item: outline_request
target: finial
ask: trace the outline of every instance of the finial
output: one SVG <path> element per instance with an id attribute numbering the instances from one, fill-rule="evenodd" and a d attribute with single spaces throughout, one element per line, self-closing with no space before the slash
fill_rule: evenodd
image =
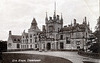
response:
<path id="1" fill-rule="evenodd" d="M 62 12 L 61 14 L 61 20 L 62 18 Z"/>
<path id="2" fill-rule="evenodd" d="M 55 3 L 55 7 L 54 11 L 56 14 L 56 1 Z"/>
<path id="3" fill-rule="evenodd" d="M 72 20 L 71 22 L 71 27 L 72 25 Z"/>
<path id="4" fill-rule="evenodd" d="M 54 8 L 54 16 L 53 17 L 55 21 L 56 18 L 56 3 L 55 1 Z"/>
<path id="5" fill-rule="evenodd" d="M 46 20 L 48 20 L 48 16 L 46 11 Z"/>
<path id="6" fill-rule="evenodd" d="M 46 13 L 46 18 L 47 16 L 47 11 Z"/>
<path id="7" fill-rule="evenodd" d="M 87 25 L 87 19 L 85 15 L 85 22 Z"/>
<path id="8" fill-rule="evenodd" d="M 25 34 L 25 29 L 24 32 Z"/>

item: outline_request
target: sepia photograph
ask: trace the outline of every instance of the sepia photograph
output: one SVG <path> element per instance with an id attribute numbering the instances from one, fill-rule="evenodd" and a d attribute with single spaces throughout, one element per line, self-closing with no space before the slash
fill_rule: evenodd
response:
<path id="1" fill-rule="evenodd" d="M 100 0 L 0 0 L 0 63 L 100 63 Z"/>

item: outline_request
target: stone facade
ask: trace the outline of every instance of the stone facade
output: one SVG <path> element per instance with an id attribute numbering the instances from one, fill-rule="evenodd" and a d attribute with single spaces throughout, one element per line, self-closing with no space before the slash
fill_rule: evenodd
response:
<path id="1" fill-rule="evenodd" d="M 20 49 L 21 37 L 22 36 L 16 35 L 12 35 L 11 31 L 9 31 L 9 35 L 7 43 L 7 50 L 9 50 Z"/>
<path id="2" fill-rule="evenodd" d="M 35 18 L 33 18 L 31 25 L 30 29 L 29 27 L 27 34 L 25 31 L 25 29 L 23 32 L 21 36 L 13 35 L 12 35 L 10 30 L 9 35 L 7 48 L 8 46 L 8 49 L 36 49 L 40 51 L 43 50 L 71 50 L 84 49 L 82 48 L 86 49 L 86 43 L 88 40 L 89 36 L 91 33 L 91 31 L 89 27 L 89 23 L 87 23 L 87 19 L 86 16 L 83 20 L 83 23 L 81 24 L 77 23 L 76 19 L 72 20 L 75 22 L 67 26 L 68 25 L 64 26 L 63 25 L 63 18 L 61 13 L 61 16 L 57 15 L 56 14 L 55 10 L 54 13 L 53 17 L 49 17 L 49 19 L 46 12 L 45 25 L 43 25 L 42 30 L 42 31 L 38 28 L 37 23 Z M 17 41 L 14 41 L 15 40 Z"/>

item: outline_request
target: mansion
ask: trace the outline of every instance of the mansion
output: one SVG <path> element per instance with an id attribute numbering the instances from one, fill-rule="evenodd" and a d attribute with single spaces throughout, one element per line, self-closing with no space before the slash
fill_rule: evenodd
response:
<path id="1" fill-rule="evenodd" d="M 90 35 L 92 32 L 91 33 L 89 22 L 87 24 L 87 18 L 85 17 L 82 22 L 81 24 L 77 23 L 77 20 L 75 19 L 73 19 L 73 23 L 72 23 L 69 25 L 63 26 L 63 19 L 62 15 L 60 16 L 61 15 L 56 15 L 56 14 L 55 10 L 54 13 L 53 17 L 49 17 L 49 19 L 47 13 L 46 14 L 45 21 L 45 25 L 43 25 L 42 30 L 42 31 L 39 29 L 38 24 L 35 18 L 32 19 L 34 20 L 32 20 L 30 28 L 29 27 L 28 32 L 25 32 L 25 29 L 22 34 L 23 35 L 13 35 L 11 31 L 9 31 L 9 35 L 7 43 L 7 48 L 8 50 L 19 49 L 33 49 L 42 51 L 43 50 L 71 50 L 86 49 L 86 44 Z"/>

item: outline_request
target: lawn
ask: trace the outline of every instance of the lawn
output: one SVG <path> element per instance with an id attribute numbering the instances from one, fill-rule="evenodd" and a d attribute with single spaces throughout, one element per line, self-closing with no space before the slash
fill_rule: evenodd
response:
<path id="1" fill-rule="evenodd" d="M 14 53 L 3 53 L 2 58 L 3 56 L 3 60 L 2 63 L 72 63 L 72 62 L 66 59 L 58 57 L 50 56 L 44 55 L 30 54 Z"/>

